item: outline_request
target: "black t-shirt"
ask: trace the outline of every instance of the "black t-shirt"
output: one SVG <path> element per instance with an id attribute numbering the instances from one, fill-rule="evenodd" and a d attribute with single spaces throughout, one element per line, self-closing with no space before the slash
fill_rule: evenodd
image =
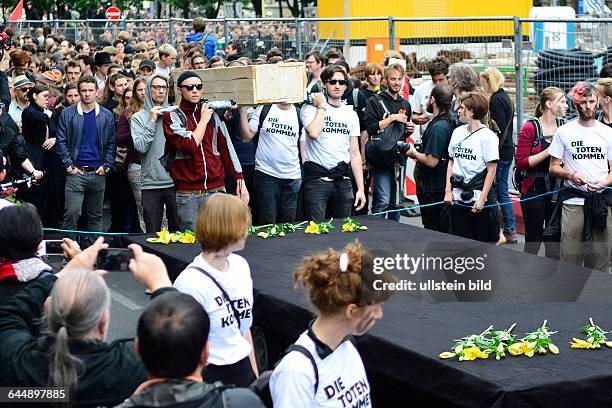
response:
<path id="1" fill-rule="evenodd" d="M 418 161 L 415 170 L 415 177 L 417 185 L 426 193 L 439 193 L 445 190 L 447 166 L 448 166 L 448 148 L 454 128 L 449 119 L 444 117 L 436 117 L 428 126 L 422 138 L 422 148 L 419 150 L 425 154 L 430 154 L 436 158 L 440 159 L 436 167 L 431 168 Z"/>
<path id="2" fill-rule="evenodd" d="M 500 160 L 505 161 L 512 161 L 514 156 L 513 123 L 513 105 L 507 93 L 502 88 L 491 96 L 490 101 L 490 112 L 491 118 L 495 120 L 500 131 L 503 132 L 507 127 L 507 136 L 503 144 L 499 150 Z"/>

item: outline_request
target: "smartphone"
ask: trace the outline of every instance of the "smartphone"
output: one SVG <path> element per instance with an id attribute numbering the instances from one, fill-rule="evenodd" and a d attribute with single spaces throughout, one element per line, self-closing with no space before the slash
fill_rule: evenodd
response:
<path id="1" fill-rule="evenodd" d="M 128 271 L 129 261 L 134 257 L 131 249 L 115 248 L 108 248 L 100 251 L 96 260 L 96 268 L 105 270 L 111 272 L 124 272 Z"/>
<path id="2" fill-rule="evenodd" d="M 62 251 L 61 245 L 63 241 L 61 240 L 43 240 L 39 249 L 37 253 L 37 256 L 55 255 L 59 255 L 63 254 L 63 249 Z"/>

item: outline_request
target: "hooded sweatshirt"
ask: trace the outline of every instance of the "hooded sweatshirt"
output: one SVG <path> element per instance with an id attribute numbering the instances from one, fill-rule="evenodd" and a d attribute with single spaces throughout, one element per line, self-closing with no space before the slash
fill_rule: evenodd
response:
<path id="1" fill-rule="evenodd" d="M 162 115 L 159 115 L 156 122 L 151 122 L 150 117 L 150 111 L 154 104 L 151 97 L 151 83 L 153 79 L 160 76 L 159 74 L 154 74 L 147 79 L 145 91 L 144 105 L 144 109 L 134 114 L 131 119 L 131 135 L 135 149 L 141 154 L 142 190 L 161 189 L 174 187 L 174 183 L 170 175 L 160 163 L 159 158 L 163 156 L 166 141 L 162 121 Z M 163 108 L 168 106 L 167 92 L 166 97 L 162 104 Z"/>
<path id="2" fill-rule="evenodd" d="M 242 170 L 224 123 L 214 114 L 207 125 L 201 144 L 197 145 L 192 133 L 196 128 L 201 116 L 200 104 L 194 104 L 182 99 L 178 109 L 164 114 L 163 125 L 167 143 L 166 150 L 176 152 L 176 156 L 171 169 L 171 176 L 175 183 L 177 190 L 208 190 L 224 187 L 226 175 L 232 177 L 236 180 L 243 179 Z"/>

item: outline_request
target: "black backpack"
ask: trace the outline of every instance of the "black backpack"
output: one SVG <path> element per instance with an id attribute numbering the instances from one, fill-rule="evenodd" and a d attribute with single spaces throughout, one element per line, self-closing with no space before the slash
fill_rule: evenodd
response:
<path id="1" fill-rule="evenodd" d="M 542 172 L 530 173 L 525 170 L 517 168 L 516 164 L 514 168 L 513 183 L 515 189 L 520 192 L 522 188 L 522 183 L 529 177 L 544 178 L 547 185 L 547 190 L 550 190 L 549 172 Z M 539 146 L 543 138 L 543 130 L 539 118 L 534 118 L 527 120 L 533 124 L 535 132 L 535 136 L 532 144 L 530 148 L 530 152 L 529 156 L 532 156 L 536 147 Z M 561 118 L 557 118 L 557 124 L 558 128 L 566 122 Z"/>
<path id="2" fill-rule="evenodd" d="M 394 121 L 384 129 L 378 135 L 371 135 L 366 143 L 365 150 L 367 162 L 372 164 L 376 167 L 388 167 L 396 163 L 401 157 L 398 147 L 398 142 L 404 142 L 406 137 L 406 128 L 404 124 Z M 391 114 L 384 103 L 382 98 L 378 95 L 371 96 L 382 105 L 386 117 Z"/>
<path id="3" fill-rule="evenodd" d="M 167 408 L 242 408 L 246 407 L 253 408 L 262 408 L 265 406 L 259 397 L 251 389 L 245 388 L 237 388 L 232 385 L 225 385 L 220 382 L 216 382 L 213 384 L 208 384 L 206 393 L 196 398 L 163 406 Z M 133 408 L 147 408 L 151 406 L 133 405 Z"/>
<path id="4" fill-rule="evenodd" d="M 265 120 L 270 111 L 272 105 L 264 105 L 261 112 L 260 113 L 259 118 L 259 122 L 257 130 L 256 136 L 257 138 Z M 299 129 L 298 136 L 298 145 L 299 143 L 299 139 L 301 135 L 303 127 L 303 126 L 300 115 L 300 109 L 296 107 L 296 111 Z"/>
<path id="5" fill-rule="evenodd" d="M 273 404 L 271 394 L 269 383 L 273 370 L 269 370 L 260 374 L 257 380 L 252 383 L 250 387 L 259 397 L 267 408 L 273 408 Z M 301 345 L 294 344 L 287 349 L 283 356 L 283 357 L 293 351 L 299 352 L 308 358 L 312 364 L 315 378 L 314 393 L 315 396 L 318 390 L 319 378 L 318 367 L 310 351 Z M 280 364 L 282 358 L 278 360 Z"/>

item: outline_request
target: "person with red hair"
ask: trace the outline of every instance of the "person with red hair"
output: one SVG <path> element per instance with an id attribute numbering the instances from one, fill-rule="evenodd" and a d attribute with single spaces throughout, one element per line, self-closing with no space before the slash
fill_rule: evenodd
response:
<path id="1" fill-rule="evenodd" d="M 583 266 L 607 272 L 609 268 L 612 225 L 612 215 L 609 210 L 612 203 L 612 191 L 607 187 L 612 185 L 612 175 L 609 170 L 612 165 L 612 129 L 595 119 L 598 102 L 598 89 L 585 82 L 578 82 L 570 92 L 579 117 L 558 128 L 548 151 L 551 157 L 550 166 L 550 175 L 564 180 L 565 189 L 560 192 L 551 220 L 544 234 L 560 236 L 560 259 Z"/>

